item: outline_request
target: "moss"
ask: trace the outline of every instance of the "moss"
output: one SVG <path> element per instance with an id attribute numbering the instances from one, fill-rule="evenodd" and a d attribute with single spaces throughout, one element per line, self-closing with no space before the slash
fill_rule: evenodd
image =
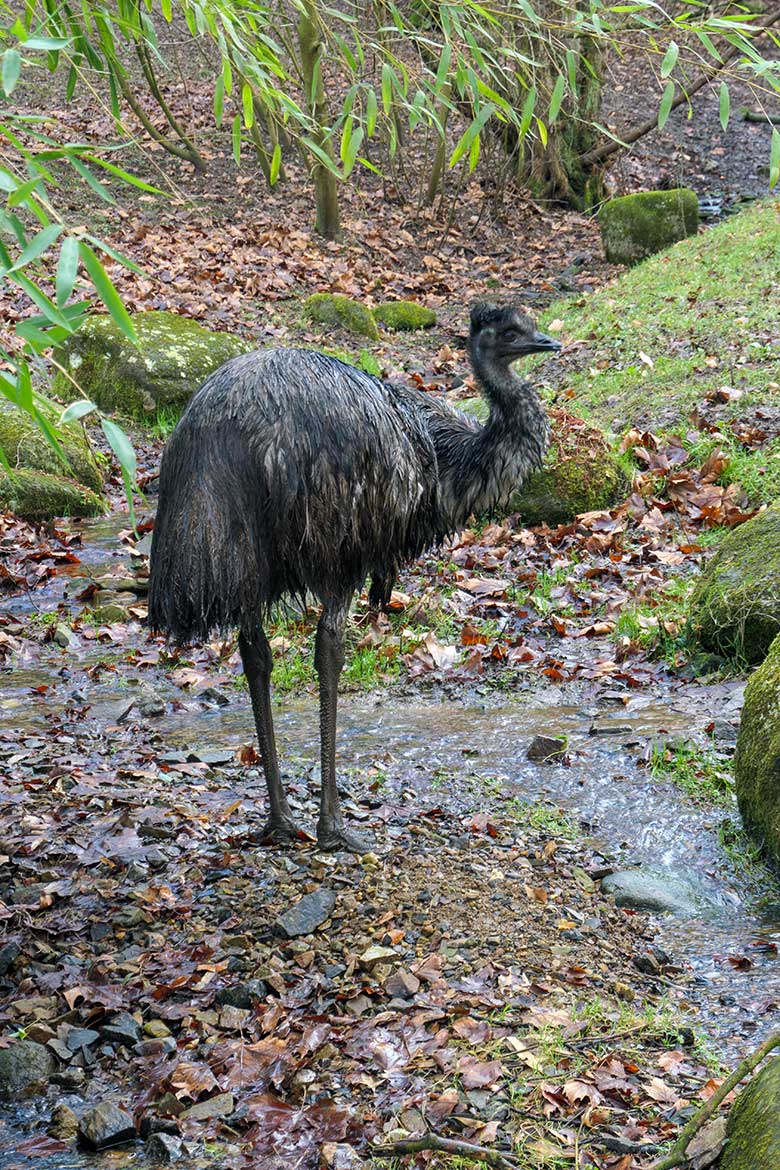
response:
<path id="1" fill-rule="evenodd" d="M 754 664 L 762 661 L 775 637 L 780 633 L 780 504 L 771 507 L 729 533 L 704 571 L 691 597 L 689 615 L 690 634 L 707 649 L 728 657 Z"/>
<path id="2" fill-rule="evenodd" d="M 738 1096 L 731 1110 L 727 1125 L 727 1142 L 719 1164 L 722 1170 L 776 1170 L 780 1165 L 780 1058 L 774 1057 L 760 1070 Z"/>
<path id="3" fill-rule="evenodd" d="M 412 331 L 426 329 L 435 325 L 437 319 L 434 311 L 413 301 L 401 300 L 393 302 L 385 302 L 376 306 L 373 313 L 375 320 L 394 330 L 405 331 Z"/>
<path id="4" fill-rule="evenodd" d="M 307 297 L 303 307 L 303 315 L 310 320 L 338 326 L 350 332 L 366 336 L 374 340 L 379 340 L 378 329 L 371 310 L 360 302 L 341 295 L 328 293 L 317 293 Z"/>
<path id="5" fill-rule="evenodd" d="M 0 399 L 0 447 L 13 468 L 44 471 L 56 475 L 67 474 L 67 470 L 39 428 L 26 412 L 16 408 L 8 400 Z M 74 478 L 94 491 L 102 491 L 102 477 L 94 454 L 81 425 L 76 423 L 58 429 L 61 446 L 70 466 L 70 472 Z M 60 412 L 41 407 L 41 411 L 50 422 L 56 426 Z"/>
<path id="6" fill-rule="evenodd" d="M 0 508 L 8 509 L 23 518 L 32 521 L 48 520 L 58 516 L 68 516 L 83 517 L 101 515 L 106 509 L 106 503 L 100 496 L 74 480 L 40 471 L 20 469 L 12 474 L 0 471 Z"/>
<path id="7" fill-rule="evenodd" d="M 208 330 L 196 322 L 174 313 L 152 311 L 134 314 L 133 319 L 139 346 L 130 343 L 107 315 L 94 315 L 55 355 L 55 360 L 68 371 L 78 386 L 58 371 L 52 385 L 53 393 L 66 400 L 84 396 L 94 400 L 102 409 L 140 418 L 154 416 L 162 408 L 181 408 L 208 375 L 232 358 L 251 349 L 251 344 L 236 335 Z"/>
<path id="8" fill-rule="evenodd" d="M 699 221 L 698 202 L 694 191 L 686 187 L 668 191 L 641 192 L 611 200 L 603 205 L 599 214 L 599 221 L 606 257 L 611 263 L 632 264 L 654 253 L 659 252 L 680 240 L 697 233 Z"/>
<path id="9" fill-rule="evenodd" d="M 780 636 L 773 643 L 764 661 L 751 678 L 746 689 L 734 765 L 737 800 L 745 827 L 776 863 L 780 864 Z"/>

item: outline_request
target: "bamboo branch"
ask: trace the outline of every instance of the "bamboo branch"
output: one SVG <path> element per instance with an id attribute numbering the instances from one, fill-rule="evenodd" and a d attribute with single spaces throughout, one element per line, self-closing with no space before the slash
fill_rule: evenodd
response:
<path id="1" fill-rule="evenodd" d="M 517 1170 L 518 1164 L 514 1158 L 510 1158 L 498 1151 L 476 1144 L 456 1139 L 444 1138 L 430 1132 L 422 1137 L 404 1139 L 372 1147 L 372 1155 L 385 1156 L 412 1154 L 428 1150 L 453 1154 L 476 1161 L 482 1162 L 499 1170 Z"/>
<path id="2" fill-rule="evenodd" d="M 748 1073 L 752 1072 L 763 1059 L 775 1048 L 780 1046 L 780 1033 L 776 1033 L 745 1059 L 683 1128 L 669 1154 L 654 1164 L 651 1170 L 671 1170 L 685 1162 L 685 1152 L 690 1142 L 695 1135 L 715 1112 L 724 1099 Z"/>
<path id="3" fill-rule="evenodd" d="M 122 94 L 135 115 L 151 138 L 162 146 L 170 154 L 190 163 L 200 170 L 205 170 L 205 165 L 197 152 L 193 158 L 192 150 L 183 145 L 179 145 L 156 128 L 141 104 L 135 96 L 128 82 L 118 68 L 114 74 Z"/>
<path id="4" fill-rule="evenodd" d="M 197 170 L 205 172 L 206 168 L 205 163 L 194 144 L 170 108 L 159 87 L 153 67 L 152 61 L 145 43 L 141 41 L 136 41 L 136 52 L 150 90 L 167 121 L 176 135 L 181 141 L 184 148 L 188 151 L 190 160 Z"/>
<path id="5" fill-rule="evenodd" d="M 599 164 L 624 147 L 632 144 L 648 133 L 657 128 L 657 115 L 644 121 L 622 135 L 620 141 L 612 139 L 580 156 L 580 162 L 587 166 Z M 742 53 L 740 46 L 730 46 L 723 54 L 721 62 L 706 69 L 692 82 L 685 88 L 681 87 L 671 103 L 670 112 L 685 102 L 712 80 L 733 60 Z M 773 12 L 766 15 L 755 22 L 751 27 L 766 29 L 780 21 L 780 7 Z"/>

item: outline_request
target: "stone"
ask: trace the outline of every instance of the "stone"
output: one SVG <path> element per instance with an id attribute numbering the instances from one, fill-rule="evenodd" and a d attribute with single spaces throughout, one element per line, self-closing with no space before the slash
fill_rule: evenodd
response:
<path id="1" fill-rule="evenodd" d="M 89 1047 L 95 1044 L 100 1038 L 98 1032 L 88 1028 L 78 1028 L 74 1027 L 69 1030 L 65 1038 L 65 1043 L 68 1050 L 73 1054 L 83 1047 Z"/>
<path id="2" fill-rule="evenodd" d="M 197 1102 L 180 1114 L 180 1121 L 195 1120 L 204 1120 L 213 1118 L 226 1117 L 233 1113 L 235 1106 L 233 1094 L 228 1092 L 220 1094 L 202 1101 Z"/>
<path id="3" fill-rule="evenodd" d="M 54 1058 L 45 1046 L 29 1040 L 19 1040 L 4 1048 L 0 1048 L 0 1098 L 10 1098 L 45 1087 L 45 1083 L 55 1071 L 56 1066 Z"/>
<path id="4" fill-rule="evenodd" d="M 291 939 L 298 936 L 310 934 L 330 916 L 336 904 L 336 894 L 331 890 L 322 887 L 304 896 L 297 903 L 278 917 L 275 924 L 277 931 L 286 937 Z"/>
<path id="5" fill-rule="evenodd" d="M 359 957 L 358 961 L 361 967 L 367 970 L 371 970 L 377 964 L 397 961 L 398 955 L 394 949 L 379 945 L 372 945 L 365 950 Z"/>
<path id="6" fill-rule="evenodd" d="M 367 1164 L 364 1160 L 352 1146 L 345 1143 L 325 1142 L 321 1148 L 321 1155 L 322 1163 L 331 1170 L 362 1170 Z"/>
<path id="7" fill-rule="evenodd" d="M 78 1126 L 78 1120 L 74 1111 L 66 1104 L 55 1105 L 52 1110 L 51 1117 L 46 1131 L 48 1135 L 63 1141 L 71 1141 L 76 1137 Z"/>
<path id="8" fill-rule="evenodd" d="M 601 880 L 601 892 L 613 896 L 618 906 L 660 913 L 673 913 L 683 915 L 691 915 L 697 912 L 701 898 L 687 880 L 670 875 L 659 876 L 639 869 L 614 872 Z"/>
<path id="9" fill-rule="evenodd" d="M 105 499 L 77 482 L 62 475 L 24 469 L 18 469 L 11 474 L 4 470 L 0 470 L 0 509 L 5 509 L 28 521 L 45 521 L 59 516 L 88 517 L 102 515 L 108 509 Z"/>
<path id="10" fill-rule="evenodd" d="M 339 294 L 325 293 L 315 293 L 307 298 L 303 306 L 303 316 L 312 321 L 338 326 L 350 332 L 368 337 L 373 340 L 379 340 L 379 335 L 375 319 L 370 309 L 360 302 Z"/>
<path id="11" fill-rule="evenodd" d="M 157 1019 L 153 1019 L 146 1022 L 143 1027 L 144 1035 L 150 1038 L 157 1039 L 161 1039 L 171 1035 L 170 1029 L 164 1021 Z"/>
<path id="12" fill-rule="evenodd" d="M 780 866 L 780 635 L 772 644 L 765 660 L 752 675 L 746 688 L 734 762 L 736 796 L 745 828 L 759 842 L 769 858 Z"/>
<path id="13" fill-rule="evenodd" d="M 533 738 L 526 754 L 528 759 L 533 761 L 552 762 L 560 760 L 565 756 L 567 745 L 566 737 L 554 737 L 538 734 Z"/>
<path id="14" fill-rule="evenodd" d="M 430 328 L 436 324 L 437 317 L 434 311 L 413 301 L 405 300 L 381 303 L 373 309 L 374 320 L 391 329 L 399 331 L 415 331 Z"/>
<path id="15" fill-rule="evenodd" d="M 78 1123 L 78 1137 L 93 1150 L 100 1150 L 135 1140 L 136 1134 L 135 1126 L 131 1116 L 112 1102 L 103 1102 L 83 1114 Z"/>
<path id="16" fill-rule="evenodd" d="M 121 1011 L 112 1017 L 111 1021 L 101 1027 L 101 1034 L 103 1039 L 112 1043 L 118 1043 L 130 1047 L 141 1039 L 141 1029 L 134 1017 L 125 1011 Z"/>
<path id="17" fill-rule="evenodd" d="M 762 661 L 775 637 L 780 633 L 780 503 L 771 506 L 728 534 L 703 572 L 691 596 L 689 606 L 689 631 L 706 649 L 723 656 L 754 665 Z"/>
<path id="18" fill-rule="evenodd" d="M 181 409 L 207 376 L 229 360 L 252 349 L 252 344 L 235 335 L 207 329 L 195 321 L 171 312 L 148 311 L 134 314 L 132 318 L 138 341 L 137 346 L 128 340 L 108 315 L 93 315 L 54 355 L 59 364 L 68 370 L 77 383 L 77 387 L 62 374 L 55 375 L 51 392 L 67 401 L 86 396 L 103 409 L 135 417 L 153 416 L 160 408 Z"/>
<path id="19" fill-rule="evenodd" d="M 220 989 L 215 996 L 215 1003 L 220 1006 L 227 1006 L 247 1010 L 251 1009 L 256 1002 L 263 1002 L 269 993 L 268 986 L 263 979 L 254 978 L 233 986 Z"/>
<path id="20" fill-rule="evenodd" d="M 403 970 L 398 970 L 389 976 L 385 982 L 384 989 L 388 995 L 402 999 L 408 999 L 414 996 L 420 987 L 420 981 L 413 973 Z"/>
<path id="21" fill-rule="evenodd" d="M 5 976 L 11 969 L 21 950 L 19 942 L 15 939 L 11 939 L 0 948 L 0 977 Z"/>
<path id="22" fill-rule="evenodd" d="M 12 468 L 43 472 L 72 479 L 96 493 L 101 493 L 103 488 L 103 476 L 97 459 L 82 425 L 79 421 L 59 427 L 60 410 L 47 407 L 39 402 L 38 408 L 49 423 L 56 428 L 60 447 L 67 461 L 67 467 L 51 446 L 43 432 L 27 412 L 13 406 L 7 399 L 0 397 L 0 446 Z"/>
<path id="23" fill-rule="evenodd" d="M 780 1165 L 780 1058 L 774 1057 L 758 1072 L 740 1093 L 731 1109 L 727 1124 L 727 1142 L 720 1161 L 720 1170 L 776 1170 Z"/>
<path id="24" fill-rule="evenodd" d="M 606 258 L 610 263 L 631 265 L 687 237 L 698 234 L 699 208 L 696 193 L 688 188 L 677 188 L 666 191 L 640 192 L 610 200 L 601 207 L 598 218 Z"/>
<path id="25" fill-rule="evenodd" d="M 145 1154 L 150 1161 L 165 1165 L 176 1161 L 182 1156 L 182 1146 L 179 1138 L 170 1134 L 161 1132 L 152 1134 L 145 1145 Z"/>

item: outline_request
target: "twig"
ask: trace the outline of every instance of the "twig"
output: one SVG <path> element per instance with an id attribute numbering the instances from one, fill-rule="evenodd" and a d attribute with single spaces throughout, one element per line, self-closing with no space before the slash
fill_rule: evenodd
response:
<path id="1" fill-rule="evenodd" d="M 372 1154 L 379 1156 L 411 1154 L 427 1150 L 431 1150 L 459 1155 L 504 1170 L 516 1170 L 518 1163 L 500 1152 L 483 1146 L 456 1139 L 444 1138 L 432 1133 L 420 1137 L 404 1139 L 372 1147 Z"/>
<path id="2" fill-rule="evenodd" d="M 693 1137 L 713 1114 L 724 1099 L 748 1073 L 752 1072 L 770 1051 L 780 1045 L 780 1033 L 776 1033 L 750 1055 L 744 1059 L 731 1075 L 726 1079 L 712 1096 L 683 1128 L 669 1154 L 653 1165 L 652 1170 L 671 1170 L 684 1162 L 686 1149 Z"/>

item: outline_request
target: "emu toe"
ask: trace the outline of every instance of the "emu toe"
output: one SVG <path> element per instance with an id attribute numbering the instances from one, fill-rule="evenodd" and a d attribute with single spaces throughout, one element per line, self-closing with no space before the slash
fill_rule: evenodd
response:
<path id="1" fill-rule="evenodd" d="M 318 848 L 324 852 L 350 852 L 355 854 L 362 855 L 372 851 L 375 845 L 371 838 L 348 830 L 343 824 L 329 825 L 319 824 L 317 832 L 317 840 Z"/>
<path id="2" fill-rule="evenodd" d="M 260 833 L 260 840 L 263 845 L 287 845 L 297 841 L 304 841 L 311 840 L 310 834 L 301 829 L 294 821 L 288 818 L 278 817 L 280 818 L 270 818 L 266 823 Z"/>

